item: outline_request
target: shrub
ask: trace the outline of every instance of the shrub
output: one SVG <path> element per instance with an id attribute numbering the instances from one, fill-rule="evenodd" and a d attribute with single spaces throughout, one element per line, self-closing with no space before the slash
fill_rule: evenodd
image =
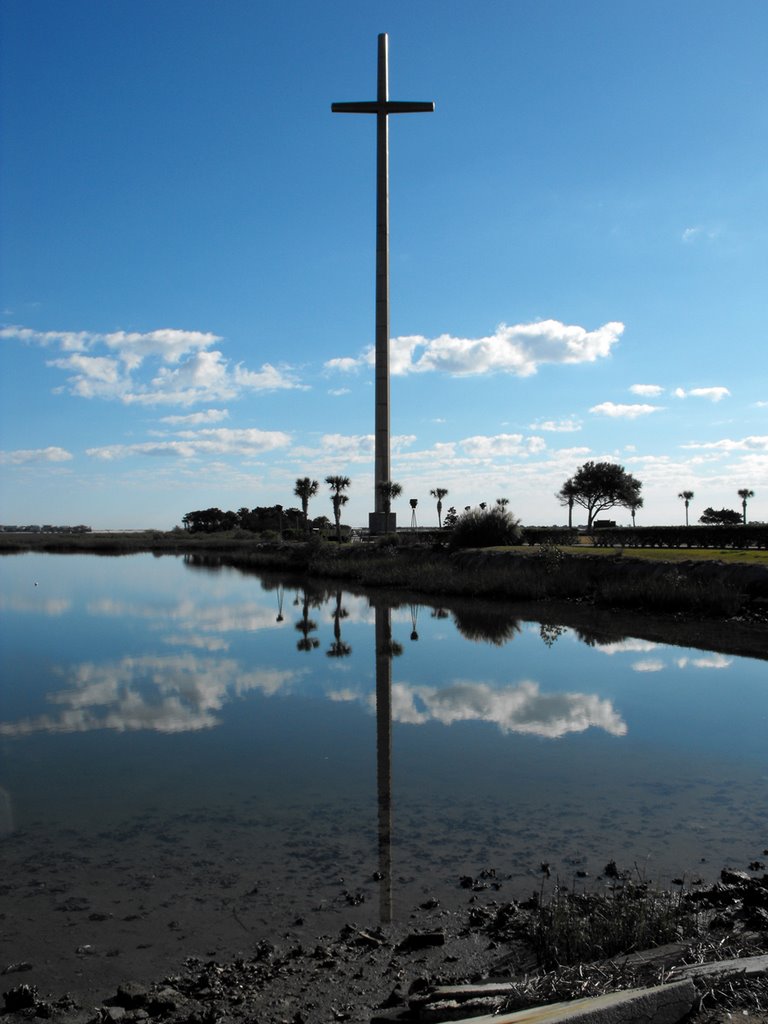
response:
<path id="1" fill-rule="evenodd" d="M 518 545 L 522 543 L 522 531 L 519 521 L 510 513 L 499 506 L 495 506 L 489 509 L 473 508 L 459 516 L 453 529 L 450 541 L 450 548 L 462 548 Z"/>
<path id="2" fill-rule="evenodd" d="M 539 561 L 546 573 L 553 573 L 561 569 L 563 565 L 565 557 L 564 553 L 557 545 L 547 542 L 540 545 L 537 555 Z"/>

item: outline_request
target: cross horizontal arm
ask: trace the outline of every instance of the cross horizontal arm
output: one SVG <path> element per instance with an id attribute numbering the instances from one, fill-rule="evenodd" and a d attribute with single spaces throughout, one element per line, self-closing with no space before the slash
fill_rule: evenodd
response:
<path id="1" fill-rule="evenodd" d="M 374 101 L 372 102 L 350 102 L 332 103 L 332 112 L 351 113 L 378 113 L 378 103 Z"/>
<path id="2" fill-rule="evenodd" d="M 391 114 L 417 112 L 434 112 L 435 108 L 434 102 L 388 101 L 381 103 L 377 101 L 364 101 L 362 102 L 342 102 L 332 103 L 332 112 L 349 113 Z"/>
<path id="3" fill-rule="evenodd" d="M 386 112 L 391 114 L 398 113 L 421 112 L 434 112 L 435 108 L 434 102 L 389 101 L 386 104 Z"/>

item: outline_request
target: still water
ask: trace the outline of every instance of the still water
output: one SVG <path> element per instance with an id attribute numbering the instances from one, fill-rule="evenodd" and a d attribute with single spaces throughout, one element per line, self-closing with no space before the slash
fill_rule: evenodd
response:
<path id="1" fill-rule="evenodd" d="M 389 604 L 380 598 L 149 555 L 120 557 L 23 555 L 1 558 L 2 678 L 0 685 L 0 887 L 17 909 L 0 920 L 5 951 L 19 960 L 47 920 L 47 955 L 53 964 L 62 941 L 71 952 L 79 942 L 126 962 L 195 935 L 206 953 L 309 921 L 315 913 L 357 914 L 368 922 L 406 915 L 426 894 L 447 904 L 468 898 L 462 875 L 500 887 L 499 898 L 527 895 L 542 883 L 541 863 L 563 884 L 593 884 L 610 859 L 650 880 L 714 878 L 725 864 L 744 869 L 768 848 L 768 679 L 765 662 L 621 637 L 598 637 L 550 623 L 516 620 L 505 612 Z"/>

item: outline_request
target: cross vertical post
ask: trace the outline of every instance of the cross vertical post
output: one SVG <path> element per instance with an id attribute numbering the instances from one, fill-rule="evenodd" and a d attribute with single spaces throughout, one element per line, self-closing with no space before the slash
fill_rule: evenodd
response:
<path id="1" fill-rule="evenodd" d="M 388 164 L 388 115 L 397 113 L 434 112 L 434 102 L 389 101 L 388 92 L 388 38 L 386 32 L 378 35 L 377 100 L 369 102 L 332 103 L 332 112 L 377 114 L 376 232 L 375 356 L 375 434 L 374 477 L 375 511 L 368 516 L 370 533 L 382 533 L 394 530 L 396 523 L 395 514 L 386 512 L 386 497 L 380 485 L 390 482 L 390 378 L 389 355 L 390 315 L 389 290 L 389 197 Z"/>

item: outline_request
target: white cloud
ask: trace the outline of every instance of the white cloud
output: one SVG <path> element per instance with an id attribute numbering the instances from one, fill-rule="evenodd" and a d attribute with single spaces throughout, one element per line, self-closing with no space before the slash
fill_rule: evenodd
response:
<path id="1" fill-rule="evenodd" d="M 74 371 L 77 376 L 100 383 L 113 384 L 119 380 L 120 374 L 119 364 L 113 359 L 108 357 L 96 357 L 83 355 L 79 353 L 74 353 L 64 359 L 50 360 L 47 365 Z"/>
<path id="2" fill-rule="evenodd" d="M 648 384 L 636 384 L 629 387 L 630 392 L 645 397 L 656 397 L 662 394 L 664 390 L 664 388 L 658 385 Z"/>
<path id="3" fill-rule="evenodd" d="M 260 372 L 249 371 L 242 369 L 242 363 L 235 366 L 234 377 L 236 383 L 246 389 L 261 391 L 268 391 L 292 389 L 309 390 L 309 386 L 300 384 L 287 368 L 277 368 L 266 362 L 262 367 Z"/>
<path id="4" fill-rule="evenodd" d="M 646 673 L 658 672 L 663 670 L 665 666 L 663 661 L 659 659 L 645 659 L 633 663 L 632 667 L 633 671 Z"/>
<path id="5" fill-rule="evenodd" d="M 209 332 L 188 331 L 175 329 L 161 329 L 145 333 L 120 331 L 104 335 L 94 335 L 94 340 L 101 340 L 110 349 L 117 351 L 121 359 L 134 369 L 148 356 L 156 357 L 167 363 L 176 363 L 188 352 L 200 349 L 208 349 L 212 344 L 222 341 L 221 337 Z"/>
<path id="6" fill-rule="evenodd" d="M 80 397 L 119 400 L 126 404 L 148 405 L 187 405 L 233 399 L 247 391 L 262 392 L 293 389 L 307 390 L 288 367 L 264 363 L 259 371 L 249 370 L 238 364 L 232 367 L 221 351 L 211 347 L 224 339 L 214 333 L 171 329 L 162 329 L 144 333 L 119 331 L 107 334 L 88 332 L 40 332 L 17 326 L 0 329 L 0 337 L 46 347 L 56 346 L 67 355 L 47 361 L 49 365 L 68 372 L 66 391 Z M 162 363 L 154 376 L 144 370 L 144 362 L 150 360 Z M 107 354 L 92 354 L 99 349 L 106 350 Z"/>
<path id="7" fill-rule="evenodd" d="M 694 388 L 687 391 L 680 387 L 676 388 L 674 392 L 675 396 L 680 398 L 693 397 L 699 397 L 706 398 L 716 403 L 720 401 L 725 397 L 730 397 L 730 390 L 726 387 L 718 386 L 706 387 Z"/>
<path id="8" fill-rule="evenodd" d="M 209 409 L 201 412 L 184 415 L 178 415 L 162 417 L 160 422 L 167 423 L 171 425 L 195 425 L 199 424 L 221 422 L 229 417 L 229 412 L 225 409 Z"/>
<path id="9" fill-rule="evenodd" d="M 117 352 L 120 359 L 133 368 L 150 355 L 171 363 L 176 362 L 186 353 L 198 348 L 206 348 L 224 339 L 210 332 L 187 331 L 176 329 L 160 329 L 145 333 L 120 331 L 109 333 L 58 331 L 41 332 L 19 326 L 8 326 L 0 330 L 0 338 L 15 339 L 44 346 L 58 345 L 63 351 L 84 352 L 100 345 Z"/>
<path id="10" fill-rule="evenodd" d="M 218 635 L 230 632 L 245 632 L 250 633 L 275 628 L 275 617 L 272 609 L 255 602 L 246 601 L 234 604 L 221 604 L 205 605 L 196 603 L 196 595 L 182 597 L 176 604 L 169 604 L 162 614 L 163 622 L 173 622 L 179 632 L 171 634 L 163 639 L 165 643 L 212 649 L 221 649 L 217 639 L 210 640 L 212 634 Z M 93 616 L 116 618 L 126 621 L 130 618 L 157 620 L 158 612 L 156 605 L 125 602 L 109 598 L 102 598 L 88 603 L 88 613 Z M 226 647 L 226 642 L 222 638 L 221 643 Z"/>
<path id="11" fill-rule="evenodd" d="M 571 446 L 573 447 L 559 449 L 557 452 L 557 456 L 559 457 L 560 463 L 564 465 L 568 461 L 589 454 L 591 450 L 588 446 Z"/>
<path id="12" fill-rule="evenodd" d="M 707 655 L 695 658 L 681 657 L 676 662 L 679 668 L 684 669 L 690 665 L 697 668 L 706 669 L 720 670 L 729 668 L 732 663 L 732 659 L 717 653 Z"/>
<path id="13" fill-rule="evenodd" d="M 41 463 L 51 462 L 55 463 L 73 460 L 73 455 L 62 447 L 50 446 L 43 449 L 19 450 L 4 452 L 0 452 L 0 464 L 17 465 L 32 463 Z"/>
<path id="14" fill-rule="evenodd" d="M 497 372 L 526 376 L 536 373 L 540 365 L 545 363 L 572 364 L 591 362 L 607 356 L 624 331 L 624 324 L 612 321 L 591 332 L 577 325 L 566 325 L 553 319 L 536 323 L 512 325 L 500 324 L 493 335 L 474 339 L 458 338 L 445 334 L 433 339 L 415 335 L 393 338 L 390 344 L 390 363 L 392 376 L 410 373 L 441 372 L 456 376 L 474 376 Z M 348 372 L 373 364 L 375 351 L 371 346 L 356 359 L 347 357 L 330 360 L 325 365 L 326 369 Z"/>
<path id="15" fill-rule="evenodd" d="M 608 401 L 592 407 L 588 410 L 592 413 L 605 415 L 614 418 L 622 418 L 633 419 L 659 411 L 662 407 L 646 404 L 618 404 Z"/>
<path id="16" fill-rule="evenodd" d="M 198 431 L 180 431 L 179 437 L 205 446 L 206 450 L 224 454 L 230 453 L 243 454 L 256 453 L 283 447 L 290 443 L 290 435 L 279 431 L 263 431 L 256 428 L 235 429 L 234 428 L 209 428 Z"/>
<path id="17" fill-rule="evenodd" d="M 69 613 L 72 608 L 72 602 L 69 598 L 55 597 L 41 600 L 37 599 L 33 600 L 16 595 L 12 596 L 0 595 L 0 610 L 10 610 L 17 613 L 25 613 L 30 612 L 37 615 L 44 615 L 52 617 L 57 617 Z"/>
<path id="18" fill-rule="evenodd" d="M 167 442 L 146 442 L 129 445 L 117 444 L 86 449 L 86 454 L 102 461 L 109 462 L 135 455 L 164 456 L 184 458 L 192 458 L 199 453 L 193 444 L 175 441 Z"/>
<path id="19" fill-rule="evenodd" d="M 161 367 L 157 375 L 151 382 L 152 391 L 130 396 L 130 401 L 153 403 L 157 402 L 181 400 L 185 405 L 190 401 L 197 401 L 200 395 L 220 395 L 224 397 L 233 397 L 235 393 L 228 378 L 226 361 L 220 351 L 198 351 L 179 364 L 176 369 Z"/>
<path id="20" fill-rule="evenodd" d="M 691 244 L 702 239 L 710 241 L 718 237 L 720 231 L 716 228 L 710 228 L 700 225 L 694 225 L 685 228 L 682 233 L 681 238 L 682 242 L 686 244 Z"/>
<path id="21" fill-rule="evenodd" d="M 547 420 L 537 424 L 536 423 L 530 424 L 530 429 L 548 432 L 558 432 L 562 433 L 577 432 L 582 429 L 582 424 L 573 419 L 565 419 L 559 421 Z"/>
<path id="22" fill-rule="evenodd" d="M 643 640 L 635 638 L 630 638 L 625 640 L 609 642 L 604 644 L 596 644 L 595 649 L 610 656 L 615 654 L 628 653 L 648 652 L 656 649 L 659 645 L 655 642 Z"/>
<path id="23" fill-rule="evenodd" d="M 349 462 L 370 461 L 374 456 L 374 435 L 355 435 L 327 434 L 322 436 L 320 443 L 320 450 L 332 454 L 335 459 Z"/>
<path id="24" fill-rule="evenodd" d="M 400 452 L 399 457 L 400 461 L 410 463 L 428 462 L 434 466 L 445 464 L 456 465 L 456 442 L 437 442 L 430 448 L 412 452 Z"/>
<path id="25" fill-rule="evenodd" d="M 16 339 L 27 344 L 35 344 L 45 347 L 56 344 L 64 351 L 85 351 L 90 341 L 96 336 L 86 332 L 40 332 L 17 325 L 10 325 L 0 329 L 0 338 L 8 340 Z"/>
<path id="26" fill-rule="evenodd" d="M 690 442 L 680 446 L 685 449 L 719 450 L 725 452 L 741 451 L 752 452 L 768 452 L 768 435 L 749 436 L 739 440 L 729 439 L 723 439 L 713 442 Z"/>
<path id="27" fill-rule="evenodd" d="M 719 402 L 725 397 L 729 397 L 731 393 L 727 387 L 717 386 L 713 387 L 697 388 L 691 389 L 688 393 L 690 396 L 707 398 L 714 402 Z"/>
<path id="28" fill-rule="evenodd" d="M 350 357 L 341 357 L 326 361 L 324 367 L 328 370 L 343 372 L 354 372 L 360 369 L 361 365 L 369 365 L 370 360 L 364 359 L 357 359 Z"/>
<path id="29" fill-rule="evenodd" d="M 229 643 L 224 639 L 217 637 L 189 636 L 182 634 L 172 634 L 163 638 L 163 642 L 171 646 L 177 646 L 190 647 L 205 650 L 210 652 L 225 651 L 229 649 Z"/>
<path id="30" fill-rule="evenodd" d="M 500 457 L 525 456 L 543 451 L 546 447 L 545 441 L 541 438 L 533 436 L 526 438 L 521 434 L 501 434 L 494 436 L 488 436 L 478 435 L 460 440 L 460 445 L 469 456 L 482 459 L 491 459 Z"/>
<path id="31" fill-rule="evenodd" d="M 331 702 L 344 703 L 359 701 L 360 694 L 353 690 L 347 688 L 334 691 L 329 691 L 326 695 Z"/>
<path id="32" fill-rule="evenodd" d="M 196 432 L 190 431 L 180 432 L 180 440 L 146 442 L 127 445 L 120 444 L 87 449 L 85 454 L 104 461 L 112 461 L 134 455 L 165 456 L 181 458 L 191 458 L 201 455 L 230 455 L 255 456 L 289 446 L 291 442 L 291 435 L 280 431 L 262 431 L 255 428 L 245 429 L 212 428 Z"/>
<path id="33" fill-rule="evenodd" d="M 336 433 L 321 435 L 319 448 L 301 447 L 292 450 L 292 454 L 298 459 L 304 460 L 321 457 L 326 460 L 332 458 L 335 463 L 359 463 L 370 462 L 374 457 L 375 440 L 374 434 L 358 435 L 346 435 Z M 416 441 L 416 435 L 394 435 L 391 439 L 391 450 L 394 455 L 399 454 Z"/>

